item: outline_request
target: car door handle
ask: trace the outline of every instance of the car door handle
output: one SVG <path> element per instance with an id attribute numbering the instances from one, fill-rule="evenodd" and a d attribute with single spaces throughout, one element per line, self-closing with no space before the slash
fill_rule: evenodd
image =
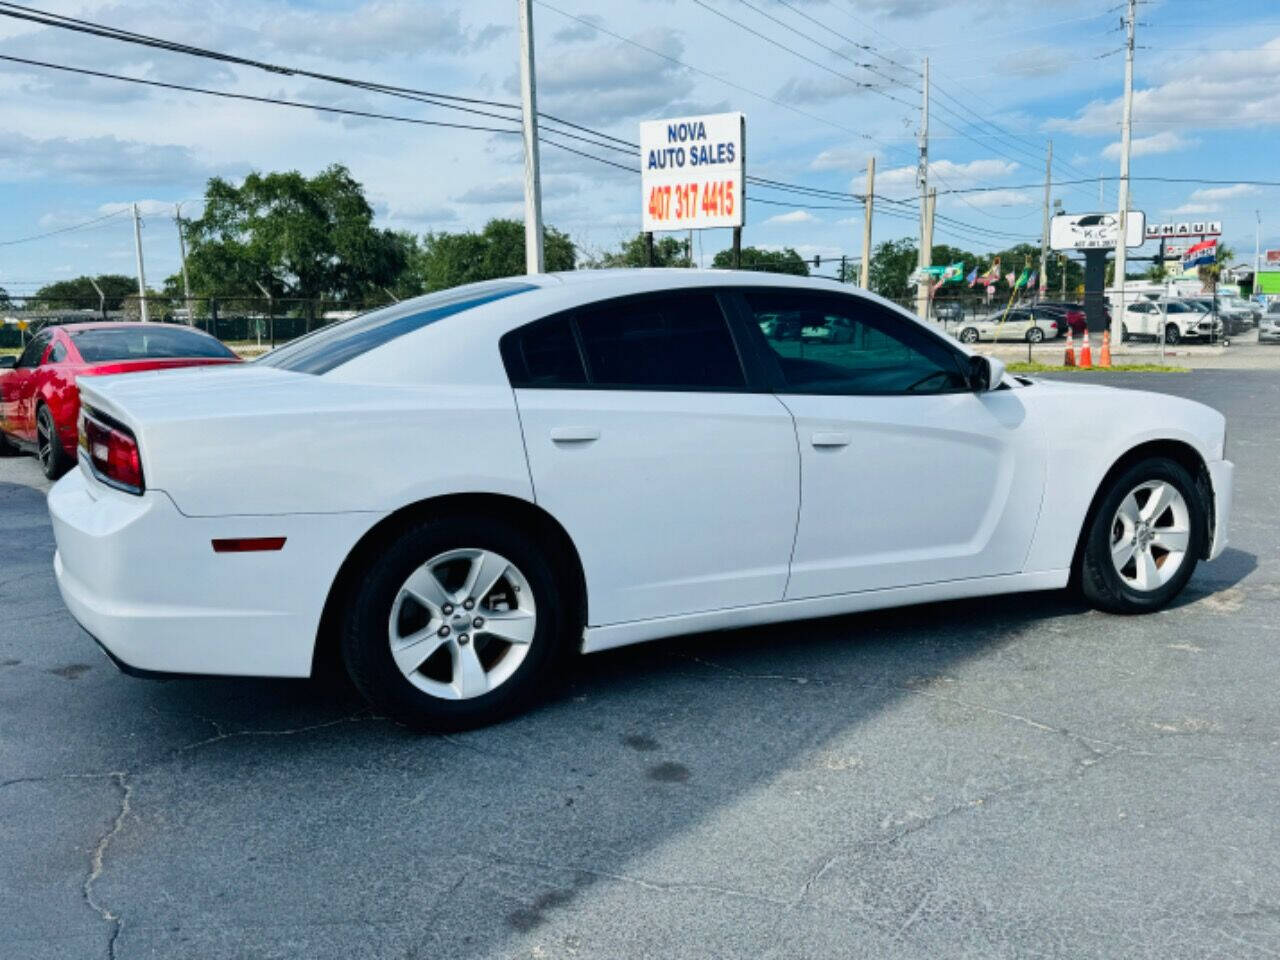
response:
<path id="1" fill-rule="evenodd" d="M 815 432 L 811 438 L 811 442 L 814 447 L 821 448 L 828 448 L 843 447 L 849 445 L 851 441 L 851 437 L 849 434 L 840 432 Z"/>
<path id="2" fill-rule="evenodd" d="M 553 442 L 558 443 L 582 443 L 594 441 L 600 439 L 600 432 L 598 428 L 583 426 L 552 427 L 550 435 Z"/>

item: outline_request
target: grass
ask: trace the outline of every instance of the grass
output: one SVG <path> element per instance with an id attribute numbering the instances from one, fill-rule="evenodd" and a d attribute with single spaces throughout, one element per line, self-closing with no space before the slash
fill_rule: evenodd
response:
<path id="1" fill-rule="evenodd" d="M 1119 372 L 1188 373 L 1190 368 L 1147 363 L 1129 364 L 1114 364 L 1109 369 L 1096 366 L 1089 368 L 1071 367 L 1055 364 L 1018 362 L 1007 364 L 1006 369 L 1012 373 L 1056 373 L 1063 372 L 1074 373 L 1078 372 L 1089 373 L 1096 371 L 1104 373 Z"/>

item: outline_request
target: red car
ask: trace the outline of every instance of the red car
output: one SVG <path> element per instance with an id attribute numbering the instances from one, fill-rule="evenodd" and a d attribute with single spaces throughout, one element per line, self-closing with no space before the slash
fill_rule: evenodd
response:
<path id="1" fill-rule="evenodd" d="M 241 359 L 212 336 L 190 328 L 160 323 L 99 322 L 47 327 L 31 338 L 19 357 L 0 357 L 0 449 L 9 444 L 36 452 L 46 476 L 54 480 L 75 463 L 79 398 L 76 382 L 79 375 L 107 375 L 187 366 L 238 363 Z"/>

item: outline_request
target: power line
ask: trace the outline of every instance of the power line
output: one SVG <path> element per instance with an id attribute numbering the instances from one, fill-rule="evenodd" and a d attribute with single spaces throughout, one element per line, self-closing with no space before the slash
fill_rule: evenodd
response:
<path id="1" fill-rule="evenodd" d="M 107 221 L 119 217 L 129 211 L 121 210 L 85 221 L 52 230 L 46 232 L 4 241 L 0 241 L 0 246 L 9 246 L 38 240 L 103 224 Z"/>

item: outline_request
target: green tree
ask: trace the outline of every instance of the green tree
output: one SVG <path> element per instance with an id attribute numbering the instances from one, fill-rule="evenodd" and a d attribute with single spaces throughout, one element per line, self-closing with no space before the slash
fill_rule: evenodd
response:
<path id="1" fill-rule="evenodd" d="M 1220 242 L 1217 247 L 1215 262 L 1208 265 L 1203 265 L 1197 268 L 1197 274 L 1204 288 L 1211 292 L 1215 291 L 1221 277 L 1223 267 L 1236 257 L 1236 251 Z"/>
<path id="2" fill-rule="evenodd" d="M 0 309 L 6 310 L 11 309 L 12 305 L 8 292 L 2 287 L 0 287 Z"/>
<path id="3" fill-rule="evenodd" d="M 44 309 L 60 309 L 97 308 L 101 299 L 93 286 L 95 279 L 105 296 L 105 305 L 107 310 L 119 310 L 124 297 L 137 294 L 137 281 L 124 275 L 109 274 L 95 277 L 81 276 L 45 285 L 36 292 L 35 298 Z"/>
<path id="4" fill-rule="evenodd" d="M 207 183 L 203 216 L 184 225 L 188 249 L 188 265 L 193 291 L 202 294 L 238 293 L 256 296 L 260 282 L 277 298 L 327 298 L 353 300 L 385 296 L 383 289 L 397 282 L 404 271 L 406 251 L 403 243 L 394 232 L 373 227 L 373 212 L 360 185 L 342 165 L 332 165 L 310 179 L 296 171 L 250 175 L 237 187 L 217 176 Z"/>
<path id="5" fill-rule="evenodd" d="M 918 265 L 919 251 L 917 246 L 912 240 L 902 239 L 885 241 L 875 247 L 869 269 L 869 284 L 875 293 L 892 300 L 902 300 L 912 292 L 907 280 Z"/>
<path id="6" fill-rule="evenodd" d="M 524 226 L 521 221 L 509 219 L 493 219 L 480 232 L 442 233 L 429 233 L 423 237 L 415 268 L 417 279 L 425 290 L 433 291 L 473 282 L 523 274 L 525 270 Z M 567 235 L 547 226 L 544 230 L 544 258 L 547 271 L 564 271 L 574 269 L 576 257 L 575 247 Z"/>
<path id="7" fill-rule="evenodd" d="M 740 264 L 742 269 L 747 269 L 804 276 L 809 274 L 808 265 L 793 248 L 787 247 L 780 251 L 765 250 L 752 246 L 741 248 Z M 717 252 L 713 259 L 713 267 L 730 268 L 733 263 L 733 252 L 731 248 Z"/>
<path id="8" fill-rule="evenodd" d="M 601 268 L 635 268 L 648 266 L 645 233 L 640 233 L 623 243 L 620 249 L 587 260 L 584 266 L 594 269 Z M 653 267 L 691 267 L 692 263 L 688 255 L 686 241 L 670 235 L 655 239 L 653 262 Z"/>

